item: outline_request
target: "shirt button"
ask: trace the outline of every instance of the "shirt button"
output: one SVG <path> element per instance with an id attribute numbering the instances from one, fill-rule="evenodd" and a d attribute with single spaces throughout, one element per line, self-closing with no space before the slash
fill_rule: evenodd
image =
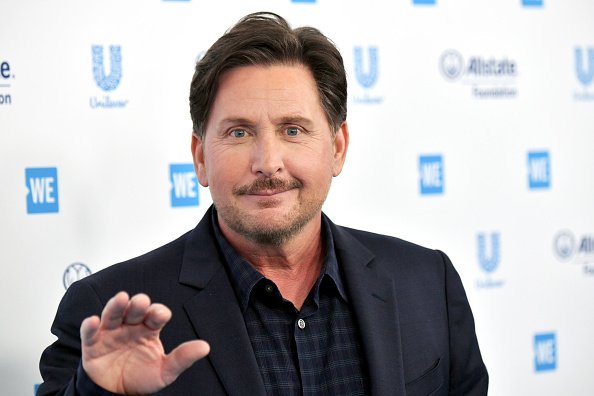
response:
<path id="1" fill-rule="evenodd" d="M 305 321 L 303 319 L 299 319 L 297 323 L 298 327 L 303 330 L 306 326 Z"/>
<path id="2" fill-rule="evenodd" d="M 270 284 L 266 284 L 265 287 L 265 291 L 270 294 L 273 293 L 274 289 L 274 287 Z"/>

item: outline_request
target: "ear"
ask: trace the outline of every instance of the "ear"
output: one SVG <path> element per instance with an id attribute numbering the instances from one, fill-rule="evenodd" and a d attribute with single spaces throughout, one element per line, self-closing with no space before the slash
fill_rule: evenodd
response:
<path id="1" fill-rule="evenodd" d="M 192 138 L 191 147 L 194 165 L 196 175 L 200 184 L 204 187 L 208 187 L 208 182 L 205 165 L 204 146 L 202 139 L 195 133 L 192 133 Z"/>
<path id="2" fill-rule="evenodd" d="M 333 146 L 333 175 L 334 177 L 338 176 L 341 172 L 345 161 L 349 143 L 349 134 L 347 122 L 345 120 L 337 130 L 334 137 Z"/>

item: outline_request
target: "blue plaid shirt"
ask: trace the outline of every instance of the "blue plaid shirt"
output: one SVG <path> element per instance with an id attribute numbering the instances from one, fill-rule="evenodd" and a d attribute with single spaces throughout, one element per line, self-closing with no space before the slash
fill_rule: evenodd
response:
<path id="1" fill-rule="evenodd" d="M 242 311 L 249 336 L 267 393 L 271 395 L 365 395 L 369 389 L 367 370 L 353 312 L 343 285 L 334 249 L 332 234 L 327 220 L 323 217 L 322 232 L 325 254 L 321 273 L 299 312 L 291 302 L 283 298 L 275 283 L 265 277 L 231 247 L 220 231 L 215 211 L 213 211 L 213 221 L 216 238 L 225 258 L 228 272 Z"/>

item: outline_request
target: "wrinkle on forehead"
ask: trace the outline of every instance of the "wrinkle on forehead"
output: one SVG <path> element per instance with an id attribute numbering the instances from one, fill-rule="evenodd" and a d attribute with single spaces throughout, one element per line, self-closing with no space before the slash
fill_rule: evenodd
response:
<path id="1" fill-rule="evenodd" d="M 218 130 L 228 124 L 245 125 L 254 125 L 261 121 L 272 122 L 276 124 L 287 123 L 296 123 L 305 127 L 313 127 L 314 121 L 320 114 L 326 119 L 326 114 L 320 102 L 318 90 L 310 70 L 306 67 L 301 65 L 282 65 L 258 66 L 243 66 L 226 71 L 221 77 L 217 95 L 211 111 L 208 128 L 214 128 Z"/>

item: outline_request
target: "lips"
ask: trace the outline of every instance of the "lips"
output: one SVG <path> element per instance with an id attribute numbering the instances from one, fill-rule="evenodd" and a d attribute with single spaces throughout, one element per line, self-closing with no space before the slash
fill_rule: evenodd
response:
<path id="1" fill-rule="evenodd" d="M 249 193 L 249 195 L 264 196 L 270 196 L 282 193 L 286 191 L 288 191 L 288 189 L 266 189 L 268 190 L 254 191 Z"/>

